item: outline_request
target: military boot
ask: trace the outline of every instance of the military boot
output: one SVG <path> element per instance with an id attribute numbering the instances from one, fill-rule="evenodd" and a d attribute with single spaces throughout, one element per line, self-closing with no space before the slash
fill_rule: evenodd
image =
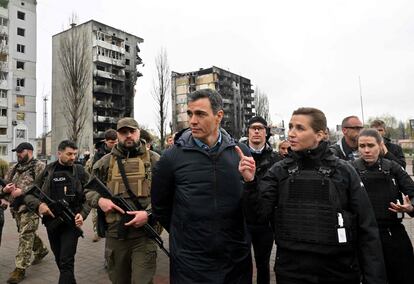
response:
<path id="1" fill-rule="evenodd" d="M 33 260 L 31 264 L 34 265 L 39 264 L 44 257 L 49 253 L 48 249 L 43 250 L 41 253 L 40 253 L 37 255 L 35 255 Z"/>
<path id="2" fill-rule="evenodd" d="M 12 284 L 16 284 L 22 281 L 25 277 L 25 269 L 15 268 L 15 269 L 10 275 L 10 277 L 7 281 L 7 283 Z"/>

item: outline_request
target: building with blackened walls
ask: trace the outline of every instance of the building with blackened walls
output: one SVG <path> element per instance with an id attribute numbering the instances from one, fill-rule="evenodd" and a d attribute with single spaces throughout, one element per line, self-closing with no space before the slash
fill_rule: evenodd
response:
<path id="1" fill-rule="evenodd" d="M 172 92 L 172 124 L 174 132 L 189 127 L 187 113 L 187 98 L 188 94 L 196 90 L 209 88 L 218 91 L 221 95 L 223 99 L 224 111 L 224 117 L 222 121 L 221 126 L 234 137 L 239 138 L 243 136 L 246 130 L 247 124 L 249 119 L 254 116 L 254 100 L 252 86 L 250 80 L 246 78 L 214 66 L 213 67 L 196 71 L 182 73 L 172 72 L 171 88 Z"/>
<path id="2" fill-rule="evenodd" d="M 90 82 L 85 97 L 88 106 L 86 110 L 87 117 L 79 145 L 81 151 L 93 151 L 93 144 L 103 138 L 105 130 L 116 127 L 117 119 L 128 116 L 133 116 L 134 90 L 136 79 L 143 75 L 136 69 L 143 62 L 139 56 L 139 44 L 143 42 L 142 38 L 96 21 L 92 20 L 79 25 L 73 24 L 71 28 L 53 36 L 52 72 L 52 152 L 56 151 L 58 143 L 67 138 L 68 122 L 64 115 L 65 104 L 63 98 L 65 94 L 61 79 L 64 74 L 59 57 L 59 52 L 65 38 L 71 36 L 71 32 L 75 29 L 87 35 L 87 47 L 90 64 Z"/>

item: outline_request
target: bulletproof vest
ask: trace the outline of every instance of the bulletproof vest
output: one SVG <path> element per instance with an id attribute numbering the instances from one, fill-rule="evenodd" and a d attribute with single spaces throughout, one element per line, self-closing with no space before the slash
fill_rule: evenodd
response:
<path id="1" fill-rule="evenodd" d="M 278 203 L 275 209 L 275 236 L 276 240 L 296 241 L 310 244 L 331 245 L 337 246 L 348 243 L 354 239 L 353 234 L 353 221 L 350 213 L 342 209 L 339 195 L 335 186 L 331 179 L 335 168 L 323 167 L 313 170 L 299 170 L 297 165 L 295 164 L 288 169 L 289 176 L 281 182 L 279 189 L 279 194 Z"/>
<path id="2" fill-rule="evenodd" d="M 70 174 L 69 172 L 65 171 L 54 171 L 51 181 L 51 188 L 50 195 L 51 199 L 56 200 L 60 200 L 64 199 L 68 202 L 71 208 L 78 208 L 81 202 L 80 198 L 80 194 L 77 190 L 77 179 Z"/>
<path id="3" fill-rule="evenodd" d="M 35 182 L 36 175 L 35 168 L 38 161 L 37 159 L 32 159 L 29 166 L 26 170 L 22 171 L 18 171 L 18 164 L 16 164 L 13 168 L 9 177 L 10 182 L 16 183 L 21 182 L 25 183 L 29 182 L 31 184 L 34 180 Z M 18 211 L 21 205 L 24 205 L 24 196 L 18 196 L 20 197 L 12 198 L 12 200 L 10 206 L 13 210 Z M 23 172 L 27 172 L 27 175 L 22 176 Z M 15 177 L 18 172 L 19 176 L 19 177 L 15 179 Z"/>
<path id="4" fill-rule="evenodd" d="M 148 150 L 143 155 L 135 158 L 131 158 L 123 159 L 122 162 L 125 168 L 125 172 L 131 189 L 134 195 L 138 197 L 150 197 L 151 175 L 151 168 L 150 155 Z M 129 199 L 130 197 L 124 184 L 122 178 L 121 174 L 114 156 L 111 156 L 110 163 L 108 172 L 108 176 L 107 185 L 112 191 L 114 195 L 119 195 L 125 198 Z"/>
<path id="5" fill-rule="evenodd" d="M 359 174 L 370 199 L 378 223 L 387 224 L 399 223 L 403 215 L 395 213 L 389 210 L 390 202 L 398 203 L 397 202 L 403 203 L 401 194 L 399 190 L 395 179 L 390 172 L 391 164 L 389 161 L 383 160 L 377 171 L 370 171 L 367 170 L 361 158 L 354 163 Z"/>

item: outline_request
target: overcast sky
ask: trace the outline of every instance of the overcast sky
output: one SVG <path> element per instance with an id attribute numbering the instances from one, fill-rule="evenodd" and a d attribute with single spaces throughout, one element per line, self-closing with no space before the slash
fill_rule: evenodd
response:
<path id="1" fill-rule="evenodd" d="M 330 128 L 340 123 L 343 117 L 354 114 L 361 117 L 359 75 L 361 81 L 365 120 L 373 116 L 391 114 L 402 120 L 414 118 L 414 7 L 413 1 L 346 0 L 342 1 L 328 0 L 278 1 L 212 0 L 208 1 L 110 0 L 37 0 L 38 35 L 37 50 L 38 134 L 42 132 L 43 116 L 42 94 L 51 94 L 51 79 L 52 35 L 68 28 L 70 15 L 76 12 L 80 23 L 93 19 L 143 38 L 140 56 L 146 65 L 139 70 L 145 75 L 137 80 L 135 102 L 135 117 L 138 122 L 152 128 L 156 128 L 156 115 L 151 90 L 155 72 L 154 59 L 162 46 L 167 50 L 171 71 L 186 72 L 210 67 L 214 65 L 251 79 L 252 84 L 268 94 L 272 119 L 276 123 L 282 119 L 288 121 L 293 110 L 301 106 L 318 107 L 326 113 Z"/>

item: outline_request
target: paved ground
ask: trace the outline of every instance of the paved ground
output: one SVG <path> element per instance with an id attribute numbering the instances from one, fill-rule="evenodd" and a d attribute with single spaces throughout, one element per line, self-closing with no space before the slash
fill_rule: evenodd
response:
<path id="1" fill-rule="evenodd" d="M 95 283 L 100 284 L 110 284 L 105 270 L 103 258 L 104 246 L 104 239 L 96 243 L 91 242 L 93 237 L 91 221 L 88 218 L 84 226 L 85 238 L 79 240 L 78 251 L 76 257 L 76 266 L 75 271 L 77 280 L 79 284 Z M 14 268 L 14 259 L 17 243 L 16 238 L 17 234 L 14 220 L 12 219 L 8 210 L 5 215 L 6 222 L 3 233 L 2 245 L 0 248 L 0 283 L 5 283 L 8 278 L 9 274 Z M 43 262 L 35 266 L 30 267 L 26 273 L 26 278 L 22 283 L 38 284 L 57 283 L 58 275 L 58 271 L 53 258 L 52 253 L 50 253 Z M 157 270 L 154 283 L 159 284 L 169 283 L 169 266 L 167 257 L 159 250 L 158 257 Z M 404 222 L 412 240 L 414 243 L 414 219 L 407 219 Z M 42 238 L 48 244 L 45 228 L 41 226 L 39 233 Z M 271 259 L 271 267 L 273 267 L 275 256 L 275 249 L 274 247 Z M 168 248 L 167 235 L 163 232 L 163 237 Z M 412 173 L 412 169 L 410 165 L 407 172 Z M 273 284 L 274 282 L 274 273 L 272 273 Z"/>

